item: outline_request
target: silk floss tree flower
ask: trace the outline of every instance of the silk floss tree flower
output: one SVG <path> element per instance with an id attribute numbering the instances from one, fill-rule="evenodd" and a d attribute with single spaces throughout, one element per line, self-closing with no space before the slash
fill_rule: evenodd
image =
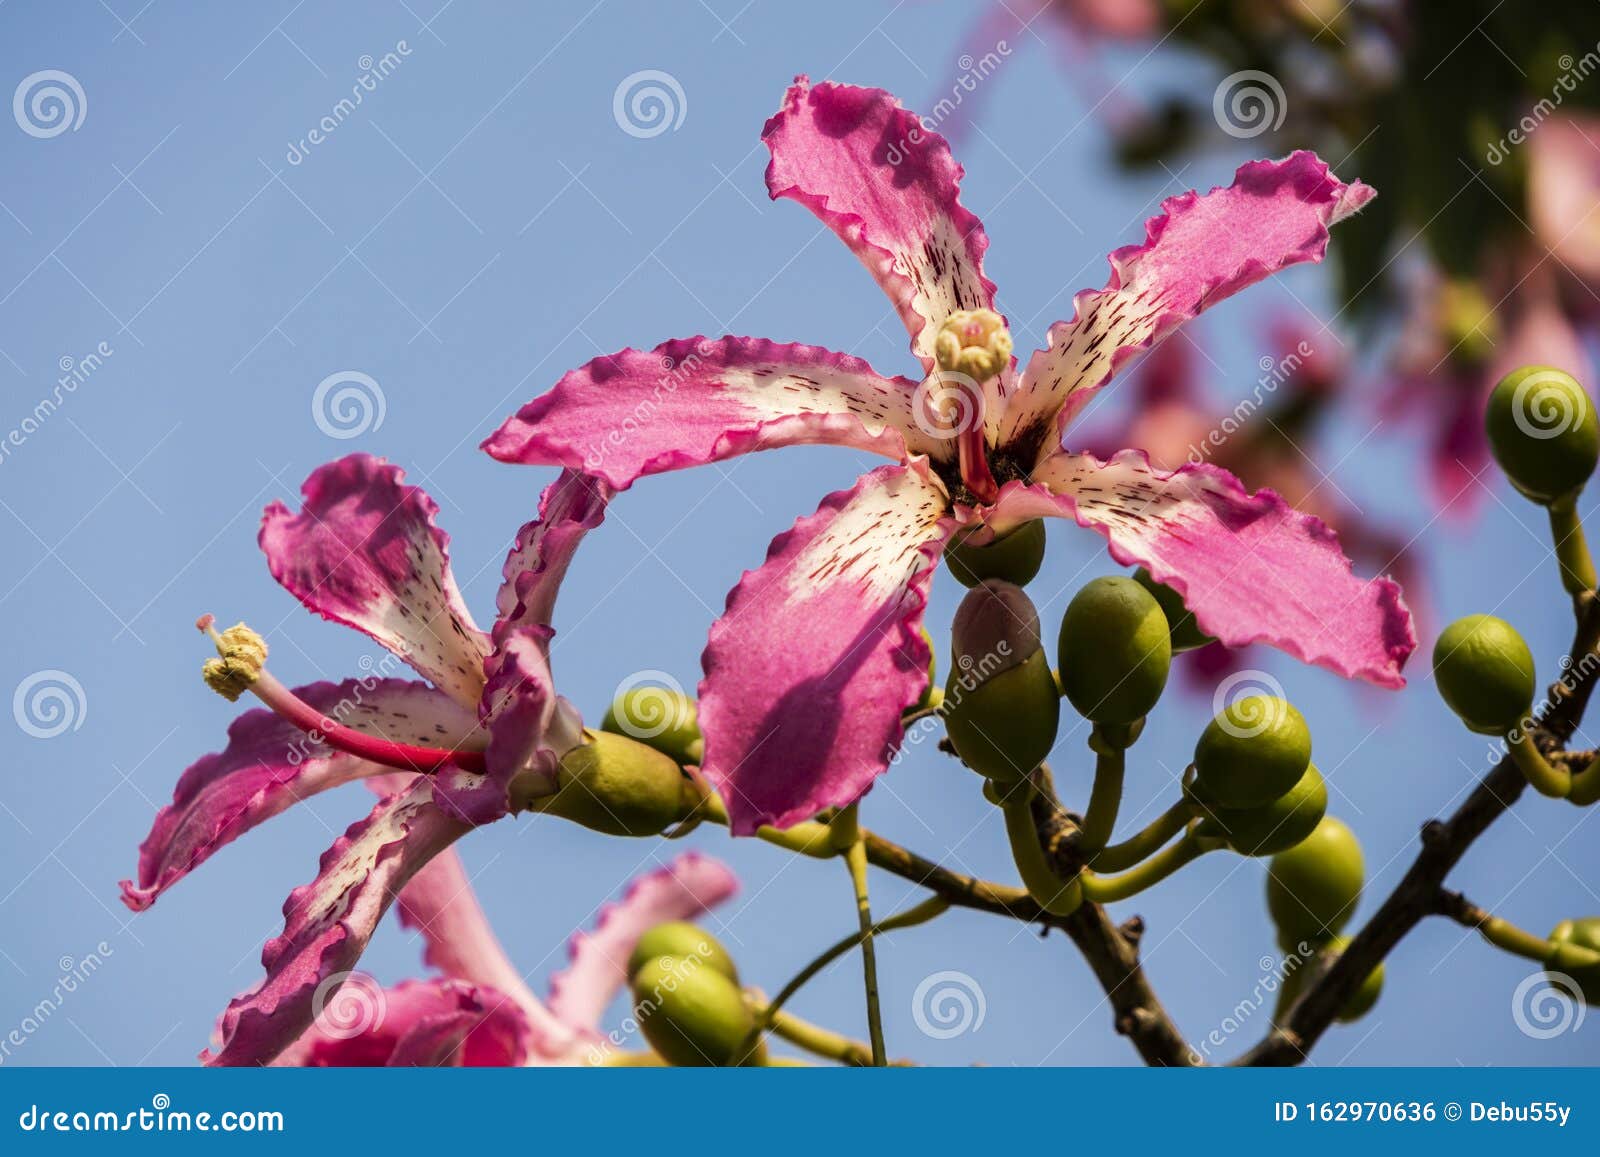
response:
<path id="1" fill-rule="evenodd" d="M 265 944 L 263 982 L 233 1002 L 222 1017 L 212 1064 L 267 1063 L 302 1034 L 329 993 L 356 963 L 396 892 L 466 832 L 517 811 L 546 810 L 618 834 L 658 833 L 697 805 L 701 792 L 666 756 L 621 737 L 586 733 L 575 709 L 555 693 L 549 668 L 550 620 L 560 582 L 582 537 L 602 520 L 609 493 L 604 482 L 564 471 L 541 498 L 540 517 L 520 530 L 506 560 L 491 633 L 479 630 L 461 599 L 433 501 L 384 460 L 355 454 L 316 470 L 306 482 L 299 514 L 276 502 L 266 509 L 259 538 L 274 577 L 310 610 L 365 632 L 428 682 L 374 676 L 289 689 L 266 670 L 266 641 L 243 624 L 220 632 L 203 616 L 219 655 L 205 664 L 205 682 L 231 700 L 248 691 L 266 704 L 234 721 L 225 750 L 202 758 L 185 772 L 141 848 L 137 881 L 122 882 L 124 902 L 140 911 L 224 845 L 298 801 L 347 782 L 377 777 L 384 798 L 324 853 L 317 878 L 289 895 L 282 934 Z"/>
<path id="2" fill-rule="evenodd" d="M 1269 491 L 1249 494 L 1230 473 L 1208 464 L 1159 471 L 1136 449 L 1102 459 L 1073 451 L 1062 435 L 1123 362 L 1202 310 L 1283 267 L 1322 259 L 1331 227 L 1374 196 L 1369 186 L 1341 181 L 1312 153 L 1243 165 L 1231 186 L 1169 198 L 1140 243 L 1113 251 L 1107 286 L 1076 295 L 1074 318 L 1051 326 L 1046 345 L 1019 368 L 983 262 L 988 236 L 958 196 L 962 170 L 943 141 L 885 91 L 798 79 L 765 127 L 770 195 L 800 201 L 849 246 L 889 297 L 909 331 L 918 377 L 884 377 L 859 358 L 810 346 L 739 337 L 670 341 L 647 353 L 627 348 L 571 372 L 501 426 L 484 445 L 500 461 L 580 468 L 622 491 L 642 476 L 774 447 L 815 442 L 857 447 L 890 458 L 774 540 L 764 564 L 742 577 L 708 638 L 700 703 L 705 776 L 724 797 L 735 833 L 788 824 L 863 795 L 903 736 L 902 713 L 927 687 L 929 648 L 920 629 L 934 568 L 953 539 L 980 546 L 1044 516 L 1067 518 L 1103 536 L 1118 563 L 1143 566 L 1183 597 L 1203 629 L 1230 646 L 1262 641 L 1345 675 L 1396 688 L 1416 637 L 1396 584 L 1355 578 L 1331 531 Z"/>

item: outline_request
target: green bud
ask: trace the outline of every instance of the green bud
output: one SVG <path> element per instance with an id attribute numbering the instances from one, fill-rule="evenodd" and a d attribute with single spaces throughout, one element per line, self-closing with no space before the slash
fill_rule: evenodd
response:
<path id="1" fill-rule="evenodd" d="M 1146 568 L 1140 567 L 1135 574 L 1133 579 L 1151 593 L 1161 608 L 1169 624 L 1173 654 L 1200 648 L 1217 641 L 1214 637 L 1206 634 L 1200 627 L 1176 590 L 1165 584 L 1156 582 Z"/>
<path id="2" fill-rule="evenodd" d="M 1556 974 L 1563 974 L 1577 982 L 1585 1002 L 1591 1005 L 1600 1005 L 1600 965 L 1577 962 L 1563 958 L 1562 948 L 1567 945 L 1600 953 L 1600 916 L 1562 921 L 1551 933 L 1552 951 L 1546 962 L 1547 975 L 1551 977 L 1551 983 L 1570 993 L 1571 985 L 1562 982 Z"/>
<path id="3" fill-rule="evenodd" d="M 721 972 L 687 957 L 659 956 L 644 962 L 634 973 L 631 984 L 635 1017 L 647 1041 L 669 1064 L 686 1067 L 727 1066 L 760 1062 L 759 1058 L 745 1055 L 746 1044 L 755 1028 L 755 1016 L 738 985 Z"/>
<path id="4" fill-rule="evenodd" d="M 1547 505 L 1580 490 L 1592 474 L 1600 457 L 1600 423 L 1588 394 L 1569 373 L 1547 366 L 1524 366 L 1506 375 L 1493 390 L 1486 410 L 1486 428 L 1494 457 L 1517 489 L 1532 501 Z"/>
<path id="5" fill-rule="evenodd" d="M 699 926 L 685 921 L 669 921 L 654 925 L 640 937 L 627 963 L 626 973 L 630 980 L 650 961 L 659 957 L 675 957 L 687 961 L 696 961 L 719 972 L 735 984 L 739 982 L 737 970 L 731 955 L 723 944 Z"/>
<path id="6" fill-rule="evenodd" d="M 946 548 L 945 558 L 951 574 L 964 586 L 973 587 L 985 579 L 998 579 L 1024 586 L 1036 576 L 1042 563 L 1046 544 L 1046 535 L 1043 521 L 1036 519 L 1025 523 L 986 545 L 967 545 L 973 531 L 959 537 Z"/>
<path id="7" fill-rule="evenodd" d="M 585 742 L 567 752 L 559 764 L 556 792 L 538 803 L 541 810 L 606 834 L 624 836 L 658 835 L 693 812 L 700 802 L 699 792 L 673 759 L 652 747 L 618 734 L 585 731 Z"/>
<path id="8" fill-rule="evenodd" d="M 1349 828 L 1337 818 L 1325 816 L 1305 841 L 1271 858 L 1266 886 L 1267 905 L 1282 942 L 1300 942 L 1321 943 L 1337 933 L 1349 922 L 1361 895 L 1364 879 L 1364 866 L 1361 846 Z"/>
<path id="9" fill-rule="evenodd" d="M 1080 714 L 1096 723 L 1130 724 L 1148 714 L 1162 694 L 1171 664 L 1172 646 L 1168 620 L 1153 595 L 1131 577 L 1100 577 L 1085 585 L 1073 598 L 1063 616 L 1059 633 L 1058 658 L 1064 694 Z"/>
<path id="10" fill-rule="evenodd" d="M 961 760 L 984 776 L 1009 785 L 1022 779 L 1049 754 L 1059 727 L 1059 695 L 1043 649 L 1036 609 L 1019 586 L 998 580 L 987 580 L 972 589 L 958 608 L 952 626 L 953 665 L 945 690 L 944 717 L 947 733 Z"/>
<path id="11" fill-rule="evenodd" d="M 1256 694 L 1241 697 L 1226 705 L 1208 724 L 1197 743 L 1194 756 L 1195 773 L 1194 794 L 1205 802 L 1226 808 L 1254 808 L 1276 800 L 1297 785 L 1311 760 L 1311 735 L 1302 714 L 1291 704 L 1280 697 Z"/>
<path id="12" fill-rule="evenodd" d="M 603 731 L 627 736 L 666 754 L 679 764 L 698 764 L 703 756 L 703 743 L 697 720 L 697 704 L 693 698 L 674 688 L 655 684 L 626 686 L 617 696 L 606 712 L 601 725 Z"/>
<path id="13" fill-rule="evenodd" d="M 1433 652 L 1433 670 L 1440 695 L 1471 731 L 1487 734 L 1503 734 L 1515 727 L 1529 711 L 1534 698 L 1536 677 L 1533 657 L 1524 640 L 1510 624 L 1494 616 L 1478 614 L 1458 619 L 1440 634 Z"/>
<path id="14" fill-rule="evenodd" d="M 1325 782 L 1314 765 L 1308 765 L 1299 781 L 1279 799 L 1258 807 L 1237 809 L 1215 808 L 1205 814 L 1197 833 L 1203 836 L 1221 835 L 1238 854 L 1250 856 L 1272 855 L 1296 846 L 1313 832 L 1325 813 L 1328 799 Z"/>

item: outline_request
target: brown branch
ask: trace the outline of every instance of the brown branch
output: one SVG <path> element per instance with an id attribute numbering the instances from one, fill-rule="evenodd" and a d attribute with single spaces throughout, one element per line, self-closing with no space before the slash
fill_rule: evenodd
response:
<path id="1" fill-rule="evenodd" d="M 1243 1065 L 1291 1065 L 1300 1063 L 1367 977 L 1425 916 L 1448 913 L 1442 882 L 1477 838 L 1518 799 L 1526 783 L 1509 756 L 1502 757 L 1448 820 L 1433 819 L 1421 827 L 1421 851 L 1401 881 L 1326 972 L 1310 984 L 1269 1035 L 1234 1063 Z M 1572 661 L 1536 718 L 1532 733 L 1540 749 L 1550 753 L 1564 744 L 1576 730 L 1594 687 L 1597 665 L 1594 657 L 1600 640 L 1600 602 L 1592 591 L 1575 599 L 1577 626 L 1570 653 Z"/>

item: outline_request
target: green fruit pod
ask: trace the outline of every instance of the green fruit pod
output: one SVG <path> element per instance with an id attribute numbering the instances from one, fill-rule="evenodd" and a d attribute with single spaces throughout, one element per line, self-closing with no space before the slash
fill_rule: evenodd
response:
<path id="1" fill-rule="evenodd" d="M 1215 808 L 1205 812 L 1198 830 L 1200 835 L 1221 835 L 1238 854 L 1250 856 L 1274 855 L 1297 845 L 1313 832 L 1325 814 L 1328 800 L 1325 782 L 1314 765 L 1308 765 L 1300 779 L 1291 790 L 1276 800 L 1258 807 L 1239 809 Z"/>
<path id="2" fill-rule="evenodd" d="M 947 734 L 961 759 L 984 776 L 1004 785 L 1019 782 L 1050 753 L 1059 727 L 1059 695 L 1042 647 L 1037 611 L 1025 593 L 1013 583 L 987 579 L 969 592 L 958 608 L 952 624 L 952 668 L 946 684 L 943 711 Z"/>
<path id="3" fill-rule="evenodd" d="M 694 699 L 677 688 L 653 682 L 638 683 L 631 680 L 618 691 L 602 720 L 601 729 L 609 733 L 624 735 L 661 751 L 680 764 L 698 764 L 703 756 L 703 743 L 697 720 L 697 705 Z M 656 672 L 657 679 L 665 676 Z"/>
<path id="4" fill-rule="evenodd" d="M 1550 934 L 1552 951 L 1546 962 L 1546 975 L 1550 984 L 1572 996 L 1580 995 L 1571 991 L 1575 982 L 1585 1003 L 1592 1005 L 1600 1004 L 1600 964 L 1589 964 L 1562 950 L 1568 946 L 1600 953 L 1600 916 L 1562 921 Z"/>
<path id="5" fill-rule="evenodd" d="M 1216 714 L 1197 742 L 1194 755 L 1196 797 L 1222 808 L 1252 808 L 1271 803 L 1296 786 L 1311 761 L 1312 745 L 1310 731 L 1300 711 L 1280 696 L 1254 694 L 1237 697 Z"/>
<path id="6" fill-rule="evenodd" d="M 1062 618 L 1058 643 L 1058 659 L 1062 689 L 1079 714 L 1096 723 L 1128 725 L 1142 719 L 1156 705 L 1164 689 L 1171 665 L 1172 645 L 1168 621 L 1155 597 L 1134 579 L 1120 576 L 1093 579 L 1074 596 Z"/>
<path id="7" fill-rule="evenodd" d="M 760 1062 L 747 1052 L 756 1024 L 754 1014 L 738 985 L 717 969 L 681 957 L 659 956 L 644 962 L 633 974 L 631 985 L 635 1020 L 654 1050 L 671 1065 L 686 1067 L 725 1067 Z"/>
<path id="8" fill-rule="evenodd" d="M 700 803 L 700 794 L 675 761 L 660 751 L 622 735 L 604 732 L 585 732 L 585 741 L 564 754 L 557 769 L 557 791 L 535 804 L 541 810 L 606 834 L 639 837 L 659 834 L 688 816 Z"/>
<path id="9" fill-rule="evenodd" d="M 1180 653 L 1210 645 L 1218 640 L 1203 631 L 1177 591 L 1168 585 L 1155 581 L 1146 568 L 1141 567 L 1135 573 L 1134 580 L 1150 592 L 1156 600 L 1168 622 L 1173 654 Z"/>
<path id="10" fill-rule="evenodd" d="M 1570 374 L 1550 366 L 1524 366 L 1507 374 L 1495 387 L 1487 404 L 1485 424 L 1494 457 L 1518 491 L 1533 501 L 1548 505 L 1581 490 L 1600 461 L 1600 423 L 1589 395 Z"/>
<path id="11" fill-rule="evenodd" d="M 1043 520 L 1035 519 L 1023 524 L 985 545 L 972 545 L 967 541 L 973 536 L 970 532 L 957 538 L 946 548 L 945 559 L 951 573 L 963 586 L 972 587 L 985 580 L 996 579 L 1024 586 L 1036 576 L 1042 564 L 1046 545 L 1046 534 Z"/>
<path id="12" fill-rule="evenodd" d="M 1364 861 L 1359 841 L 1341 820 L 1327 815 L 1303 841 L 1271 858 L 1266 885 L 1266 902 L 1282 944 L 1322 943 L 1342 930 L 1353 915 L 1364 885 Z"/>
<path id="13" fill-rule="evenodd" d="M 1380 961 L 1367 976 L 1335 1017 L 1340 1023 L 1351 1023 L 1359 1019 L 1372 1009 L 1381 995 L 1384 982 L 1384 965 Z M 1294 971 L 1286 972 L 1283 981 L 1283 1008 L 1297 999 L 1311 970 L 1309 961 L 1300 961 Z M 1321 947 L 1320 952 L 1337 955 L 1343 951 L 1350 941 L 1343 937 L 1334 937 Z"/>
<path id="14" fill-rule="evenodd" d="M 1502 735 L 1518 725 L 1532 706 L 1537 684 L 1533 656 L 1519 633 L 1508 623 L 1494 616 L 1478 614 L 1455 620 L 1440 634 L 1433 652 L 1433 670 L 1440 695 L 1470 730 L 1484 734 Z"/>
<path id="15" fill-rule="evenodd" d="M 642 934 L 628 960 L 626 973 L 630 980 L 651 960 L 664 956 L 696 961 L 722 974 L 735 984 L 739 983 L 738 972 L 731 955 L 722 943 L 698 925 L 685 921 L 668 921 L 654 925 Z"/>

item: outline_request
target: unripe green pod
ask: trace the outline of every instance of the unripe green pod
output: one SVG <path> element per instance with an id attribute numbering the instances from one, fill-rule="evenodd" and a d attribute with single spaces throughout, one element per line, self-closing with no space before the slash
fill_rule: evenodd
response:
<path id="1" fill-rule="evenodd" d="M 696 961 L 721 973 L 735 984 L 739 983 L 738 972 L 731 955 L 723 944 L 698 925 L 685 921 L 670 921 L 653 925 L 640 937 L 627 963 L 626 973 L 630 980 L 651 960 L 664 956 Z"/>
<path id="2" fill-rule="evenodd" d="M 1373 969 L 1335 1017 L 1340 1023 L 1351 1023 L 1359 1019 L 1372 1009 L 1381 994 L 1384 981 L 1384 966 L 1381 961 Z M 1285 1006 L 1297 998 L 1307 976 L 1312 970 L 1303 964 L 1298 968 L 1284 976 L 1284 1000 Z M 1349 943 L 1348 938 L 1335 936 L 1320 949 L 1323 954 L 1341 954 Z"/>
<path id="3" fill-rule="evenodd" d="M 1290 702 L 1276 696 L 1250 695 L 1233 700 L 1207 725 L 1197 743 L 1194 756 L 1196 797 L 1221 808 L 1252 808 L 1271 803 L 1293 788 L 1311 761 L 1312 745 L 1310 732 L 1301 713 Z"/>
<path id="4" fill-rule="evenodd" d="M 1058 658 L 1062 687 L 1067 698 L 1081 715 L 1098 724 L 1130 724 L 1148 714 L 1163 693 L 1171 663 L 1172 647 L 1169 624 L 1154 596 L 1134 579 L 1118 576 L 1093 579 L 1074 596 L 1062 618 L 1058 643 Z"/>
<path id="5" fill-rule="evenodd" d="M 925 625 L 919 627 L 920 634 L 928 648 L 929 655 L 927 671 L 928 677 L 928 685 L 916 705 L 916 709 L 926 708 L 931 703 L 937 683 L 937 655 L 931 635 Z"/>
<path id="6" fill-rule="evenodd" d="M 1563 921 L 1551 932 L 1552 952 L 1546 960 L 1546 970 L 1552 984 L 1570 993 L 1571 986 L 1562 982 L 1557 974 L 1562 974 L 1577 982 L 1585 1003 L 1600 1006 L 1600 964 L 1585 964 L 1578 960 L 1564 958 L 1563 949 L 1566 945 L 1600 953 L 1600 917 L 1588 917 L 1579 919 Z"/>
<path id="7" fill-rule="evenodd" d="M 600 726 L 603 731 L 627 736 L 666 754 L 679 764 L 698 764 L 703 756 L 703 742 L 697 721 L 697 704 L 693 698 L 673 688 L 652 684 L 624 688 L 607 710 Z"/>
<path id="8" fill-rule="evenodd" d="M 987 580 L 973 589 L 958 608 L 952 626 L 953 667 L 946 687 L 943 711 L 947 734 L 963 762 L 985 776 L 1010 785 L 1022 779 L 1049 754 L 1059 727 L 1059 694 L 1042 647 L 1036 609 L 1017 585 L 997 580 Z"/>
<path id="9" fill-rule="evenodd" d="M 1517 489 L 1529 499 L 1547 505 L 1580 490 L 1592 474 L 1600 457 L 1600 423 L 1588 394 L 1570 374 L 1549 366 L 1524 366 L 1508 374 L 1494 387 L 1486 411 L 1486 429 L 1494 457 Z"/>
<path id="10" fill-rule="evenodd" d="M 1146 568 L 1141 567 L 1135 572 L 1134 579 L 1153 595 L 1168 621 L 1173 654 L 1200 648 L 1216 642 L 1215 637 L 1206 634 L 1199 626 L 1192 613 L 1187 609 L 1181 596 L 1170 586 L 1155 581 Z"/>
<path id="11" fill-rule="evenodd" d="M 540 809 L 605 834 L 627 836 L 657 835 L 689 816 L 700 803 L 700 794 L 674 760 L 654 748 L 621 735 L 603 732 L 585 732 L 586 741 L 565 754 L 558 767 L 557 792 L 539 802 Z"/>
<path id="12" fill-rule="evenodd" d="M 1278 930 L 1280 943 L 1321 943 L 1342 930 L 1353 914 L 1364 884 L 1364 866 L 1361 846 L 1349 828 L 1335 817 L 1325 816 L 1305 841 L 1271 858 L 1266 885 L 1266 898 L 1269 912 Z"/>
<path id="13" fill-rule="evenodd" d="M 1025 585 L 1037 575 L 1043 560 L 1046 544 L 1044 521 L 1036 519 L 1025 523 L 986 545 L 968 545 L 966 540 L 971 537 L 971 533 L 958 537 L 946 548 L 945 559 L 951 573 L 963 586 L 972 587 L 987 579 L 1003 580 L 1020 586 Z"/>
<path id="14" fill-rule="evenodd" d="M 1536 677 L 1533 657 L 1521 635 L 1508 623 L 1494 616 L 1478 614 L 1456 620 L 1440 634 L 1433 652 L 1433 670 L 1440 695 L 1470 730 L 1485 734 L 1503 734 L 1517 726 L 1530 709 L 1535 695 Z"/>
<path id="15" fill-rule="evenodd" d="M 649 1043 L 669 1064 L 686 1067 L 727 1066 L 760 1062 L 759 1057 L 746 1056 L 747 1043 L 756 1026 L 755 1015 L 737 984 L 716 969 L 680 957 L 662 956 L 645 961 L 635 972 L 631 982 L 635 1018 Z"/>
<path id="16" fill-rule="evenodd" d="M 1309 764 L 1300 779 L 1291 790 L 1278 799 L 1259 807 L 1239 809 L 1214 808 L 1205 813 L 1198 830 L 1200 835 L 1222 835 L 1236 852 L 1249 856 L 1273 855 L 1296 846 L 1313 832 L 1325 813 L 1328 799 L 1326 785 L 1315 766 Z"/>

